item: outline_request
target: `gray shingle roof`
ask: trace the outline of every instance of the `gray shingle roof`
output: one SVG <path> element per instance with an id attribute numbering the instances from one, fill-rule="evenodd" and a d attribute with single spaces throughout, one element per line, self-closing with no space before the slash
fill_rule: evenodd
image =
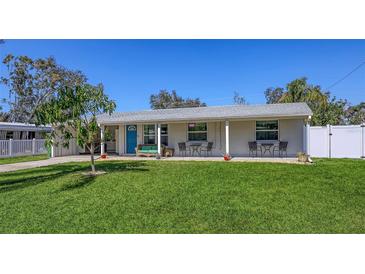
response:
<path id="1" fill-rule="evenodd" d="M 151 110 L 131 112 L 116 112 L 111 115 L 103 114 L 98 117 L 98 122 L 102 124 L 125 123 L 129 123 L 133 122 L 137 123 L 146 122 L 164 122 L 183 121 L 206 120 L 221 120 L 228 119 L 251 118 L 282 117 L 294 116 L 303 117 L 312 115 L 312 112 L 306 103 L 287 103 L 283 104 L 246 105 L 213 106 L 209 107 L 183 108 Z"/>

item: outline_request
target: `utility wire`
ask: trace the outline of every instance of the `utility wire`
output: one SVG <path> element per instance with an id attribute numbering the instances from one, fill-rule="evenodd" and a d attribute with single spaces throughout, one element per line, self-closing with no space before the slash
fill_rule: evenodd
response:
<path id="1" fill-rule="evenodd" d="M 348 77 L 353 73 L 359 69 L 364 65 L 365 65 L 365 61 L 363 62 L 356 67 L 343 77 L 335 82 L 333 84 L 326 88 L 328 91 L 331 87 L 332 88 L 344 80 Z"/>

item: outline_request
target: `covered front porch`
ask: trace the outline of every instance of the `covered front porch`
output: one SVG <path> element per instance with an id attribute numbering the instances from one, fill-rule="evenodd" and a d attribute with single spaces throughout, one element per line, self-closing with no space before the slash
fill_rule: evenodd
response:
<path id="1" fill-rule="evenodd" d="M 308 152 L 309 145 L 308 130 L 309 126 L 307 117 L 290 117 L 280 118 L 271 117 L 259 119 L 241 119 L 198 121 L 160 121 L 141 123 L 128 122 L 119 124 L 111 123 L 100 124 L 101 132 L 101 139 L 103 140 L 106 132 L 110 133 L 111 138 L 101 143 L 100 153 L 104 154 L 124 156 L 135 156 L 138 149 L 145 145 L 152 146 L 156 151 L 155 156 L 165 157 L 167 150 L 172 159 L 185 159 L 189 160 L 206 158 L 210 160 L 217 159 L 222 159 L 223 155 L 229 155 L 237 159 L 243 158 L 252 159 L 274 159 L 278 158 L 285 159 L 293 159 L 298 152 Z M 279 149 L 280 143 L 286 143 L 285 153 L 280 153 Z M 252 149 L 252 143 L 256 143 L 256 150 Z"/>

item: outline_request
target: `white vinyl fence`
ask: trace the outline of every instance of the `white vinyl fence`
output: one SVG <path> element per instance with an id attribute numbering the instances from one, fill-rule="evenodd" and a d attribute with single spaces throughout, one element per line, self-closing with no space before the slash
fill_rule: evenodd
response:
<path id="1" fill-rule="evenodd" d="M 0 157 L 4 158 L 5 157 L 25 156 L 26 155 L 34 155 L 47 153 L 47 149 L 45 146 L 45 140 L 43 139 L 21 140 L 15 140 L 9 139 L 11 140 L 0 140 Z"/>
<path id="2" fill-rule="evenodd" d="M 328 125 L 324 127 L 319 127 L 315 126 L 310 128 L 310 149 L 309 154 L 313 157 L 342 158 L 365 158 L 365 125 L 334 126 Z"/>

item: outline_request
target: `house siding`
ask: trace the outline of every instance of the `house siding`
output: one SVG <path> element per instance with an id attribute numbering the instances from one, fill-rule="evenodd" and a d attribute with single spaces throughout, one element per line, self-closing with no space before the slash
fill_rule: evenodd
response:
<path id="1" fill-rule="evenodd" d="M 229 121 L 230 135 L 230 152 L 232 156 L 248 156 L 249 154 L 248 142 L 256 140 L 256 120 L 243 120 L 239 121 Z M 293 118 L 291 119 L 279 119 L 279 140 L 288 142 L 288 156 L 295 156 L 299 151 L 303 151 L 303 133 L 304 119 Z M 216 121 L 214 122 L 207 122 L 208 133 L 207 136 L 209 142 L 213 142 L 213 147 L 212 156 L 222 156 L 225 152 L 225 121 Z M 178 142 L 187 142 L 187 122 L 183 122 L 181 123 L 168 123 L 168 146 L 174 148 L 178 156 Z M 117 130 L 116 147 L 119 154 L 125 154 L 125 125 L 120 125 L 121 129 Z M 143 144 L 143 124 L 137 124 L 137 144 Z"/>
<path id="2" fill-rule="evenodd" d="M 235 122 L 230 122 L 230 151 L 233 156 L 248 156 L 249 149 L 248 146 L 248 142 L 253 141 L 255 141 L 256 136 L 255 135 L 255 121 L 233 121 Z"/>
<path id="3" fill-rule="evenodd" d="M 303 151 L 304 144 L 303 143 L 303 131 L 304 121 L 301 119 L 282 119 L 284 120 L 279 120 L 279 137 L 281 141 L 287 141 L 288 143 L 288 148 L 287 150 L 288 156 L 294 156 L 299 152 Z"/>

